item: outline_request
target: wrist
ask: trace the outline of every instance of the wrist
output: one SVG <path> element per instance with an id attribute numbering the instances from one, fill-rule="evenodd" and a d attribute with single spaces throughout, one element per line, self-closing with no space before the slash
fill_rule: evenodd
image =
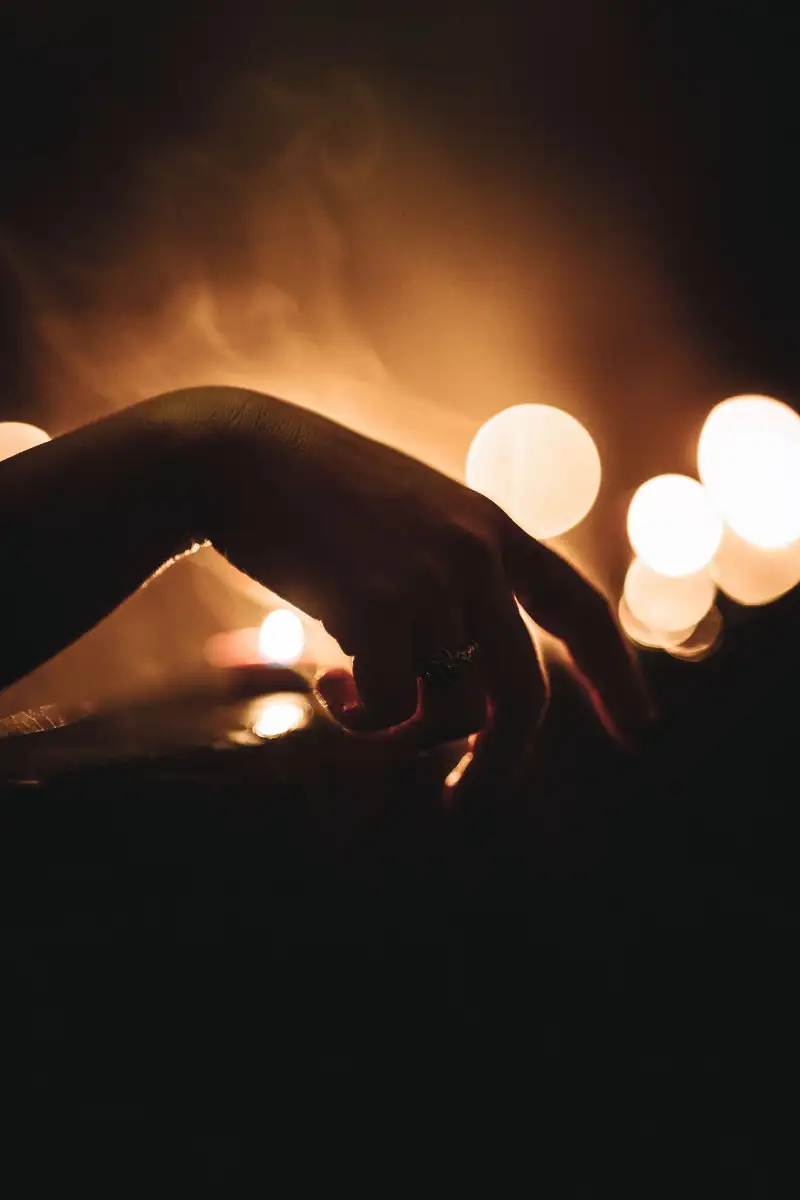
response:
<path id="1" fill-rule="evenodd" d="M 146 403 L 152 406 L 148 419 L 164 430 L 166 447 L 161 470 L 169 505 L 180 517 L 186 543 L 210 541 L 224 554 L 254 506 L 274 511 L 288 504 L 297 453 L 307 440 L 308 412 L 277 398 L 234 387 L 211 387 L 182 390 Z"/>

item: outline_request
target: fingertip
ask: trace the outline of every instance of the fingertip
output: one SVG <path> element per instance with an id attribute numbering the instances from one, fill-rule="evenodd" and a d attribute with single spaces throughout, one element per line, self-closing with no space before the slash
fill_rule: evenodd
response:
<path id="1" fill-rule="evenodd" d="M 347 708 L 358 704 L 358 696 L 353 676 L 347 671 L 340 669 L 336 669 L 328 672 L 318 678 L 315 683 L 315 688 L 323 702 L 335 716 Z"/>

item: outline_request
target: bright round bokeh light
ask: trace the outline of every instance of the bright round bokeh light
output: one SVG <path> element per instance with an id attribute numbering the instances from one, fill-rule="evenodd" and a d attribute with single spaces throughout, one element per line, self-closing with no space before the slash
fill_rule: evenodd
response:
<path id="1" fill-rule="evenodd" d="M 34 425 L 18 422 L 0 422 L 0 460 L 6 459 L 52 440 L 47 433 Z"/>
<path id="2" fill-rule="evenodd" d="M 710 656 L 719 646 L 722 640 L 724 625 L 721 614 L 715 605 L 689 636 L 676 646 L 666 646 L 665 648 L 672 657 L 688 662 L 698 662 Z"/>
<path id="3" fill-rule="evenodd" d="M 651 630 L 633 615 L 624 595 L 620 599 L 618 607 L 618 617 L 621 628 L 630 641 L 637 645 L 650 649 L 658 649 L 662 650 L 679 645 L 691 636 L 693 631 L 691 627 L 681 631 Z"/>
<path id="4" fill-rule="evenodd" d="M 284 665 L 292 664 L 300 658 L 304 650 L 306 638 L 303 623 L 296 613 L 289 609 L 276 609 L 267 616 L 260 627 L 258 641 L 258 656 L 265 662 Z"/>
<path id="5" fill-rule="evenodd" d="M 532 536 L 540 539 L 554 537 L 568 531 L 585 518 L 595 503 L 601 483 L 601 462 L 594 441 L 583 425 L 566 412 L 547 405 L 530 404 L 510 407 L 494 415 L 476 433 L 467 455 L 466 478 L 468 486 L 490 498 L 507 512 L 512 519 Z"/>
<path id="6" fill-rule="evenodd" d="M 700 476 L 714 503 L 734 532 L 754 545 L 767 549 L 776 549 L 790 544 L 800 538 L 800 417 L 787 405 L 766 396 L 746 395 L 725 400 L 713 409 L 706 420 L 698 442 L 698 468 Z"/>
<path id="7" fill-rule="evenodd" d="M 664 576 L 677 577 L 695 574 L 710 563 L 722 541 L 723 523 L 702 483 L 680 474 L 665 474 L 650 479 L 637 490 L 628 508 L 627 527 L 630 542 L 636 556 L 653 570 Z"/>
<path id="8" fill-rule="evenodd" d="M 631 564 L 626 577 L 623 594 L 631 615 L 648 630 L 667 633 L 692 629 L 701 621 L 713 606 L 716 596 L 716 586 L 708 571 L 678 577 L 661 575 L 637 558 Z"/>
<path id="9" fill-rule="evenodd" d="M 719 589 L 738 603 L 748 607 L 769 604 L 800 584 L 800 539 L 787 546 L 773 549 L 762 548 L 742 538 L 726 527 L 721 547 L 712 564 L 710 571 Z"/>
<path id="10" fill-rule="evenodd" d="M 309 723 L 311 712 L 309 703 L 303 696 L 277 693 L 258 702 L 253 718 L 252 729 L 256 736 L 265 740 L 278 737 L 305 727 Z"/>

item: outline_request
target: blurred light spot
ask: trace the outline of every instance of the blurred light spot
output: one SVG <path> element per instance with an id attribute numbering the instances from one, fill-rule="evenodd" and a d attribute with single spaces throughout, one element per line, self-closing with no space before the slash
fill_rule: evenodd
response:
<path id="1" fill-rule="evenodd" d="M 698 467 L 700 476 L 716 506 L 736 534 L 762 548 L 773 549 L 788 545 L 800 538 L 800 419 L 792 409 L 777 400 L 761 396 L 740 396 L 723 401 L 712 410 L 705 422 L 698 444 Z"/>
<path id="2" fill-rule="evenodd" d="M 675 647 L 665 647 L 670 655 L 685 661 L 699 661 L 706 658 L 716 650 L 721 643 L 724 625 L 723 620 L 718 608 L 714 606 L 698 625 L 688 638 Z"/>
<path id="3" fill-rule="evenodd" d="M 453 788 L 458 785 L 471 762 L 473 758 L 473 753 L 471 750 L 464 754 L 454 768 L 450 771 L 445 780 L 445 786 L 448 788 Z"/>
<path id="4" fill-rule="evenodd" d="M 295 612 L 288 609 L 277 609 L 270 613 L 263 622 L 260 628 L 258 640 L 258 655 L 264 662 L 286 665 L 296 662 L 302 655 L 305 644 L 305 630 L 302 622 Z"/>
<path id="5" fill-rule="evenodd" d="M 636 644 L 651 649 L 665 649 L 678 645 L 691 635 L 693 631 L 691 626 L 682 631 L 674 632 L 651 630 L 635 617 L 623 595 L 619 603 L 618 611 L 619 621 L 623 631 L 630 640 Z"/>
<path id="6" fill-rule="evenodd" d="M 800 539 L 785 548 L 763 549 L 740 537 L 726 527 L 721 547 L 710 569 L 712 576 L 721 590 L 732 599 L 743 605 L 755 606 L 770 603 L 800 583 Z"/>
<path id="7" fill-rule="evenodd" d="M 263 739 L 271 739 L 305 727 L 309 722 L 311 715 L 311 708 L 308 701 L 302 696 L 289 693 L 277 693 L 256 702 L 251 713 L 252 729 L 256 736 Z"/>
<path id="8" fill-rule="evenodd" d="M 257 745 L 261 739 L 256 736 L 251 728 L 246 730 L 236 730 L 230 731 L 227 735 L 227 742 L 238 745 L 249 746 Z"/>
<path id="9" fill-rule="evenodd" d="M 686 476 L 675 474 L 666 474 L 649 479 L 636 491 L 628 510 L 627 525 L 629 540 L 636 556 L 644 563 L 659 574 L 674 577 L 695 574 L 709 564 L 719 546 L 723 531 L 723 523 L 701 483 Z"/>
<path id="10" fill-rule="evenodd" d="M 0 460 L 6 459 L 51 440 L 48 434 L 39 428 L 30 424 L 15 422 L 1 422 L 0 427 Z"/>
<path id="11" fill-rule="evenodd" d="M 627 573 L 623 594 L 631 614 L 648 630 L 671 632 L 678 630 L 684 631 L 697 625 L 711 608 L 715 599 L 716 587 L 708 571 L 677 577 L 664 576 L 654 571 L 639 559 L 634 559 Z"/>
<path id="12" fill-rule="evenodd" d="M 589 433 L 574 417 L 558 409 L 543 405 L 519 405 L 507 409 L 490 418 L 476 433 L 468 452 L 466 472 L 467 485 L 499 504 L 516 523 L 535 538 L 550 538 L 566 532 L 585 518 L 596 500 L 601 480 L 601 466 L 598 451 Z"/>
<path id="13" fill-rule="evenodd" d="M 205 657 L 209 664 L 216 667 L 227 668 L 259 663 L 261 661 L 258 647 L 260 628 L 256 627 L 222 632 L 211 635 L 205 643 L 204 651 Z"/>

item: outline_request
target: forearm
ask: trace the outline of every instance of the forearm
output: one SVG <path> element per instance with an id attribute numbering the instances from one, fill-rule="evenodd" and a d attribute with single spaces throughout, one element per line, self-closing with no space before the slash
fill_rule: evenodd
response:
<path id="1" fill-rule="evenodd" d="M 167 420 L 145 420 L 138 406 L 80 429 L 0 464 L 0 689 L 7 687 L 86 632 L 136 590 L 163 562 L 187 548 L 193 538 L 194 480 L 190 464 L 186 461 L 178 432 Z"/>

